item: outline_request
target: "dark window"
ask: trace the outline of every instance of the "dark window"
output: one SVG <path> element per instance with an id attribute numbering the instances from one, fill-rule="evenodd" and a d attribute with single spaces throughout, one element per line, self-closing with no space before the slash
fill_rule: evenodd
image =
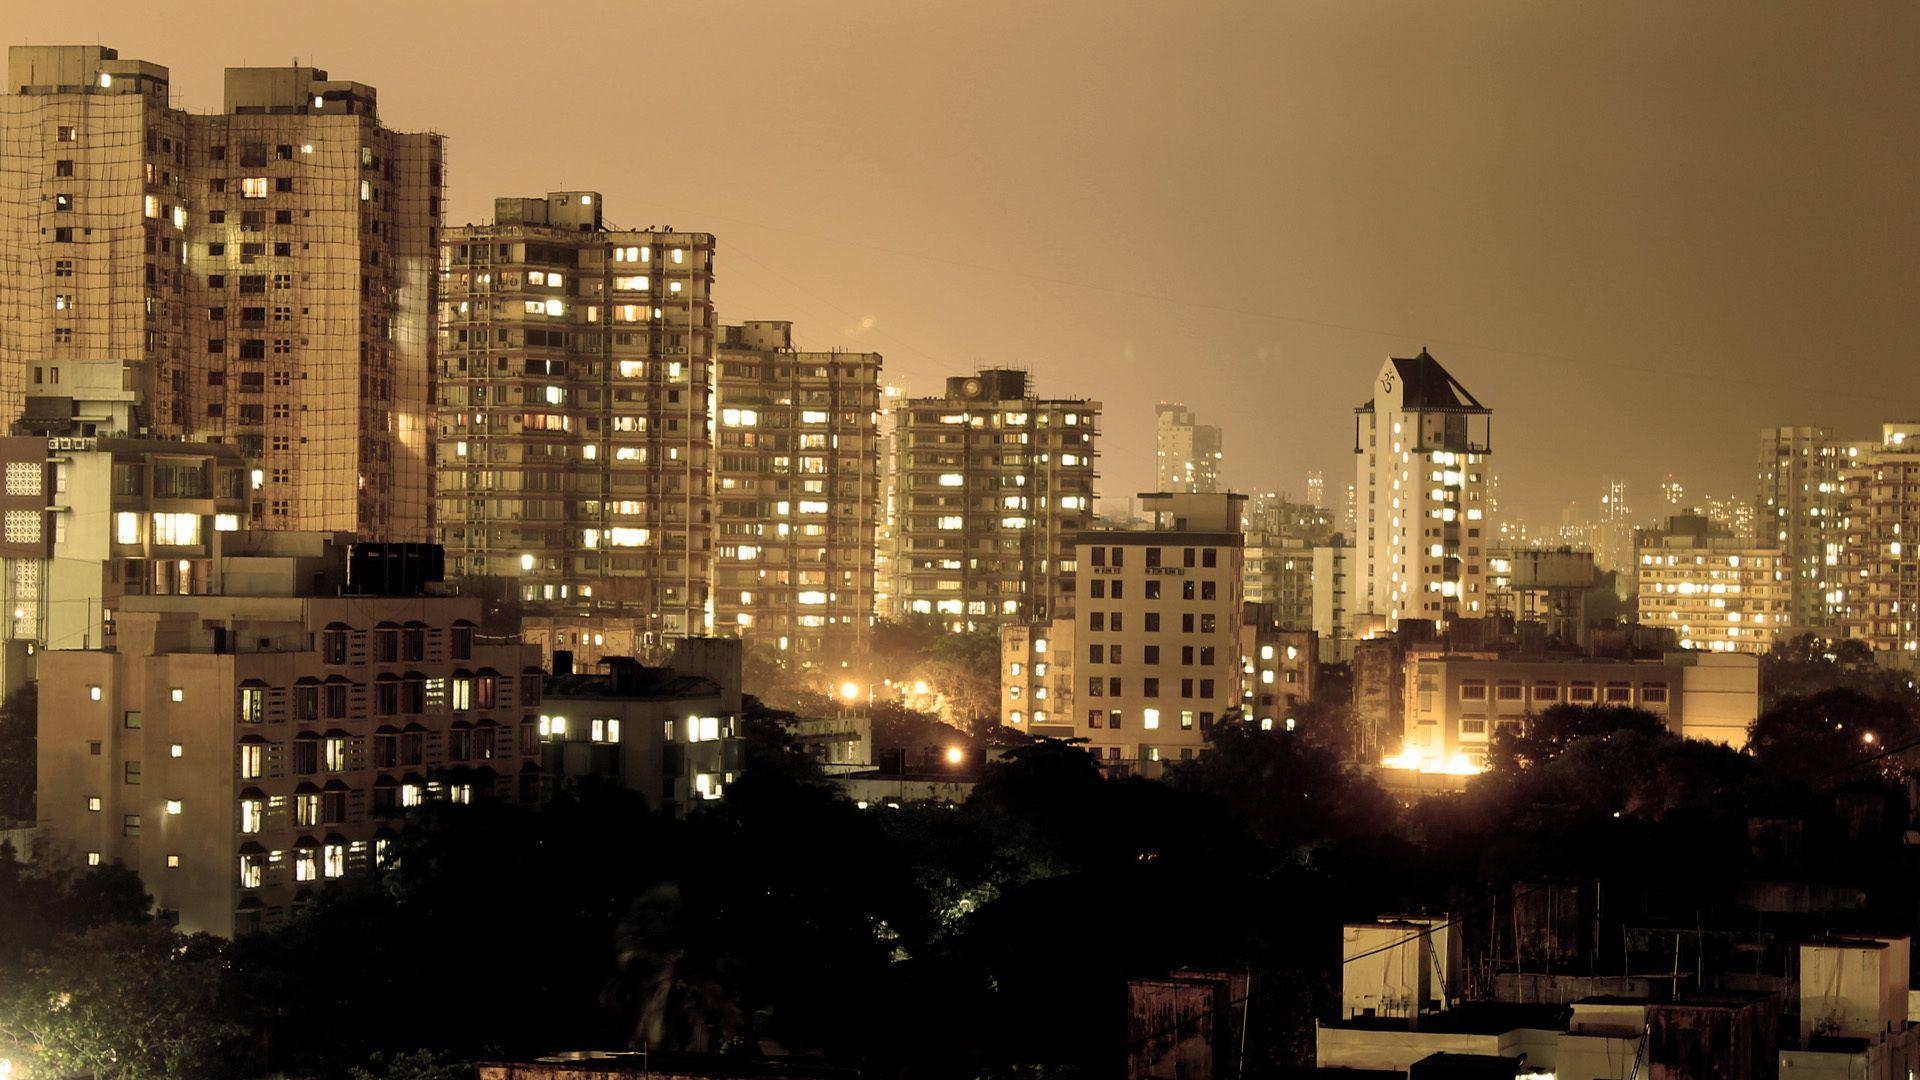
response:
<path id="1" fill-rule="evenodd" d="M 316 735 L 304 734 L 296 737 L 292 746 L 292 769 L 296 775 L 310 775 L 318 772 L 319 752 L 319 741 Z"/>
<path id="2" fill-rule="evenodd" d="M 1158 632 L 1160 629 L 1160 615 L 1156 612 L 1149 612 L 1144 615 L 1145 622 L 1144 626 L 1145 632 Z"/>
<path id="3" fill-rule="evenodd" d="M 1217 555 L 1218 553 L 1216 549 L 1207 549 L 1202 554 L 1202 566 L 1205 568 L 1217 568 Z"/>
<path id="4" fill-rule="evenodd" d="M 1158 568 L 1161 564 L 1161 548 L 1149 546 L 1145 550 L 1145 565 L 1150 568 Z"/>

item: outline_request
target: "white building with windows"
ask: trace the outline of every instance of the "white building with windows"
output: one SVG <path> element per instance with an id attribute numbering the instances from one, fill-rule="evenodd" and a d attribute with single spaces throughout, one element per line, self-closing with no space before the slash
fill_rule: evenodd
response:
<path id="1" fill-rule="evenodd" d="M 1487 612 L 1487 560 L 1495 535 L 1488 481 L 1491 412 L 1423 349 L 1415 359 L 1389 358 L 1376 376 L 1372 397 L 1355 409 L 1356 505 L 1353 612 L 1390 629 L 1405 619 L 1445 624 L 1455 619 L 1484 617 Z"/>

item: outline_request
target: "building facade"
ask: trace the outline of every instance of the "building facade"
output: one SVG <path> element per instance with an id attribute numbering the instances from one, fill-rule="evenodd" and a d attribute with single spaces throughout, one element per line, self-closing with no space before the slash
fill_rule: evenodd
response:
<path id="1" fill-rule="evenodd" d="M 1373 397 L 1356 408 L 1357 515 L 1354 601 L 1356 614 L 1370 615 L 1390 629 L 1405 619 L 1442 623 L 1486 615 L 1486 562 L 1496 536 L 1488 498 L 1491 412 L 1424 350 L 1413 359 L 1388 359 L 1375 378 Z"/>
<path id="2" fill-rule="evenodd" d="M 111 365 L 132 406 L 123 435 L 190 439 L 234 446 L 258 468 L 249 512 L 267 529 L 341 531 L 394 540 L 427 540 L 431 534 L 437 235 L 441 219 L 442 161 L 439 135 L 395 133 L 379 121 L 376 90 L 305 67 L 226 69 L 224 111 L 203 116 L 171 107 L 169 70 L 95 46 L 22 46 L 9 50 L 9 93 L 0 96 L 0 418 L 76 419 L 77 365 Z"/>
<path id="3" fill-rule="evenodd" d="M 89 865 L 118 862 L 136 870 L 160 909 L 176 913 L 182 929 L 228 935 L 274 926 L 331 879 L 377 871 L 410 808 L 430 799 L 537 798 L 539 749 L 535 721 L 542 679 L 532 648 L 477 640 L 478 599 L 378 594 L 348 583 L 343 539 L 316 534 L 256 535 L 252 550 L 223 558 L 221 595 L 125 596 L 117 613 L 114 649 L 50 650 L 40 657 L 42 717 L 39 759 L 39 824 L 60 850 Z M 316 595 L 316 583 L 347 595 Z"/>
<path id="4" fill-rule="evenodd" d="M 881 511 L 879 419 L 881 356 L 871 353 L 795 351 L 788 322 L 752 322 L 723 328 L 715 390 L 717 415 L 715 601 L 716 631 L 775 646 L 781 656 L 803 663 L 858 653 L 866 646 L 875 614 L 877 532 Z"/>
<path id="5" fill-rule="evenodd" d="M 1757 540 L 1762 545 L 1779 547 L 1789 584 L 1789 622 L 1793 627 L 1813 630 L 1831 627 L 1837 619 L 1831 595 L 1839 586 L 1838 575 L 1843 538 L 1841 520 L 1841 472 L 1859 452 L 1859 445 L 1838 442 L 1829 428 L 1812 426 L 1765 427 L 1760 434 L 1755 505 Z"/>
<path id="6" fill-rule="evenodd" d="M 1155 407 L 1156 469 L 1156 490 L 1164 492 L 1211 493 L 1220 491 L 1219 473 L 1223 457 L 1223 433 L 1219 427 L 1197 423 L 1194 412 L 1183 404 L 1160 402 Z"/>
<path id="7" fill-rule="evenodd" d="M 897 462 L 894 490 L 896 520 L 892 602 L 895 615 L 934 615 L 953 629 L 1050 619 L 1056 600 L 1072 586 L 1073 537 L 1092 523 L 1099 402 L 1081 399 L 1042 399 L 1031 394 L 1024 371 L 991 369 L 948 380 L 944 397 L 904 399 L 896 418 Z"/>
<path id="8" fill-rule="evenodd" d="M 1636 531 L 1638 615 L 1641 624 L 1675 631 L 1683 648 L 1723 652 L 1765 653 L 1782 640 L 1793 623 L 1791 557 L 1778 546 L 1759 546 L 1726 534 L 1724 529 L 1697 515 L 1674 515 L 1660 528 Z"/>
<path id="9" fill-rule="evenodd" d="M 583 191 L 496 200 L 494 222 L 448 229 L 442 249 L 444 282 L 438 459 L 440 530 L 453 576 L 498 581 L 502 592 L 539 609 L 587 611 L 641 620 L 646 648 L 713 629 L 712 375 L 717 340 L 712 301 L 714 239 L 710 234 L 661 229 L 620 229 L 606 225 L 600 195 Z"/>
<path id="10" fill-rule="evenodd" d="M 1867 451 L 1850 456 L 1839 481 L 1844 493 L 1839 522 L 1841 565 L 1834 600 L 1846 636 L 1863 642 L 1884 662 L 1910 668 L 1920 661 L 1920 574 L 1920 555 L 1914 546 L 1920 541 L 1920 423 L 1890 423 L 1883 425 L 1881 439 Z"/>
<path id="11" fill-rule="evenodd" d="M 1113 767 L 1155 772 L 1163 761 L 1188 760 L 1200 753 L 1214 724 L 1244 710 L 1241 659 L 1243 538 L 1237 527 L 1244 495 L 1159 494 L 1141 496 L 1155 520 L 1150 530 L 1083 532 L 1074 543 L 1079 569 L 1074 615 L 1074 664 L 1081 735 L 1096 758 Z"/>
<path id="12" fill-rule="evenodd" d="M 630 657 L 611 657 L 596 665 L 605 670 L 593 673 L 561 669 L 548 678 L 538 724 L 542 755 L 542 774 L 549 792 L 588 779 L 614 784 L 642 794 L 649 804 L 672 816 L 679 816 L 698 803 L 720 799 L 742 768 L 743 747 L 738 730 L 741 706 L 739 642 L 716 639 L 679 641 L 667 668 L 646 667 Z"/>
<path id="13" fill-rule="evenodd" d="M 1674 733 L 1740 747 L 1759 708 L 1758 659 L 1752 656 L 1675 653 L 1661 660 L 1617 661 L 1570 658 L 1504 658 L 1490 654 L 1414 653 L 1403 662 L 1405 723 L 1402 753 L 1394 763 L 1412 767 L 1477 766 L 1483 763 L 1492 737 L 1504 726 L 1522 727 L 1529 717 L 1555 705 L 1632 707 L 1662 717 Z"/>

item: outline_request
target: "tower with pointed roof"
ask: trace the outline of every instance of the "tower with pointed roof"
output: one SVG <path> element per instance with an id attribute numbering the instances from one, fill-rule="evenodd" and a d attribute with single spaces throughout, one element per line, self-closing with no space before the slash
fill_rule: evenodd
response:
<path id="1" fill-rule="evenodd" d="M 1409 619 L 1444 625 L 1456 619 L 1486 615 L 1487 560 L 1495 535 L 1488 492 L 1488 456 L 1491 451 L 1491 412 L 1423 348 L 1414 359 L 1388 358 L 1376 375 L 1370 399 L 1356 407 L 1355 614 L 1373 628 L 1390 629 Z"/>

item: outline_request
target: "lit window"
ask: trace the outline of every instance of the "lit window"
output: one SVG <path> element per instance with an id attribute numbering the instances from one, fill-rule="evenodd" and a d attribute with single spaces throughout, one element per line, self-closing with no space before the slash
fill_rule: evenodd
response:
<path id="1" fill-rule="evenodd" d="M 154 545 L 197 545 L 200 541 L 201 517 L 191 513 L 153 513 L 151 517 L 153 540 Z"/>
<path id="2" fill-rule="evenodd" d="M 183 808 L 183 801 L 176 799 L 166 800 L 166 814 L 176 816 L 181 815 Z"/>
<path id="3" fill-rule="evenodd" d="M 139 544 L 139 517 L 138 513 L 122 511 L 115 515 L 116 528 L 115 535 L 115 543 L 126 544 Z"/>
<path id="4" fill-rule="evenodd" d="M 248 177 L 242 179 L 241 184 L 243 198 L 251 199 L 266 198 L 270 190 L 270 182 L 268 177 Z"/>

